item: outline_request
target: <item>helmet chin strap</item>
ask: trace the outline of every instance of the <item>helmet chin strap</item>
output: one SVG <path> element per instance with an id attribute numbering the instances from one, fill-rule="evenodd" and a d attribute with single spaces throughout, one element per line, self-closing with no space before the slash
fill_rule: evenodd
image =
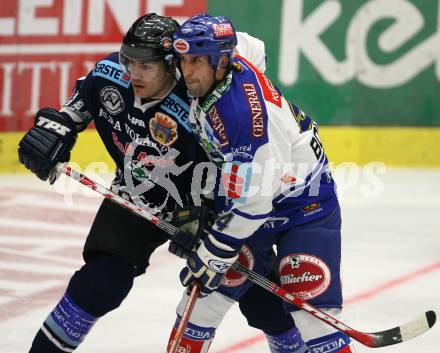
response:
<path id="1" fill-rule="evenodd" d="M 207 92 L 203 97 L 205 97 L 211 93 L 212 93 L 215 88 L 220 81 L 221 83 L 221 80 L 217 80 L 216 75 L 216 73 L 218 69 L 217 67 L 213 72 L 213 83 Z"/>
<path id="2" fill-rule="evenodd" d="M 214 77 L 213 83 L 205 95 L 199 97 L 203 102 L 204 98 L 214 91 L 215 87 L 222 81 L 223 81 L 225 77 L 229 74 L 230 70 L 229 68 L 228 70 L 228 65 L 224 65 L 219 62 L 219 63 L 213 72 L 213 79 Z M 223 76 L 220 80 L 217 79 L 216 74 L 219 69 L 226 69 Z"/>

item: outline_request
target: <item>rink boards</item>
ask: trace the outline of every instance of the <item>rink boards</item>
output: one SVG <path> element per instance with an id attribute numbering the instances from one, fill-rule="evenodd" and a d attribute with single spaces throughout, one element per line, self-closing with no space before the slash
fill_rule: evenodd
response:
<path id="1" fill-rule="evenodd" d="M 331 162 L 336 165 L 348 162 L 363 165 L 373 162 L 380 162 L 388 166 L 405 167 L 417 167 L 440 168 L 440 128 L 430 127 L 335 127 L 322 126 L 320 130 L 320 135 L 327 153 Z M 90 129 L 80 134 L 72 155 L 71 161 L 78 163 L 83 171 L 91 162 L 103 162 L 108 165 L 108 170 L 101 170 L 105 172 L 112 170 L 114 165 L 107 153 L 95 130 Z M 0 173 L 21 172 L 26 170 L 18 163 L 17 150 L 18 143 L 25 132 L 9 132 L 0 134 Z"/>

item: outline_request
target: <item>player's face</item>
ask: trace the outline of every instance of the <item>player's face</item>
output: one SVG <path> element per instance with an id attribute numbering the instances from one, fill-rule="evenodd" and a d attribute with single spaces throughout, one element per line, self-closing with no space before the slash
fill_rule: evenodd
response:
<path id="1" fill-rule="evenodd" d="M 183 75 L 186 84 L 190 93 L 195 97 L 201 97 L 207 94 L 215 82 L 215 74 L 214 70 L 210 64 L 208 56 L 201 56 L 185 54 L 180 55 L 180 61 Z"/>
<path id="2" fill-rule="evenodd" d="M 130 77 L 135 96 L 143 98 L 161 98 L 166 94 L 170 87 L 170 83 L 172 82 L 172 75 L 166 71 L 165 62 L 150 62 L 136 61 L 132 60 L 127 65 L 127 71 Z"/>

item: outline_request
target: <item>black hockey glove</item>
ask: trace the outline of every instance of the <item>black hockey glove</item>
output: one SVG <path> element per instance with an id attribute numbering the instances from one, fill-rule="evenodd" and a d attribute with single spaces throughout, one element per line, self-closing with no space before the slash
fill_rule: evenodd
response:
<path id="1" fill-rule="evenodd" d="M 182 209 L 173 212 L 171 223 L 180 228 L 179 232 L 171 237 L 169 244 L 169 252 L 179 257 L 186 259 L 196 249 L 204 229 L 211 224 L 215 217 L 214 212 L 210 210 L 207 206 L 203 205 L 201 206 L 188 206 Z"/>
<path id="2" fill-rule="evenodd" d="M 221 283 L 221 280 L 231 266 L 238 258 L 240 248 L 232 247 L 219 241 L 212 234 L 208 234 L 204 239 L 196 251 L 192 252 L 187 261 L 186 267 L 181 271 L 180 276 L 181 283 L 185 286 L 191 285 L 195 279 L 198 279 L 200 284 L 200 296 L 205 296 L 211 293 L 219 287 Z"/>
<path id="3" fill-rule="evenodd" d="M 77 134 L 74 124 L 71 120 L 54 109 L 48 108 L 42 108 L 36 113 L 35 124 L 24 136 L 20 142 L 18 151 L 19 161 L 39 178 L 44 181 L 48 178 L 51 172 L 58 162 L 68 162 L 70 158 L 70 152 L 76 142 Z"/>

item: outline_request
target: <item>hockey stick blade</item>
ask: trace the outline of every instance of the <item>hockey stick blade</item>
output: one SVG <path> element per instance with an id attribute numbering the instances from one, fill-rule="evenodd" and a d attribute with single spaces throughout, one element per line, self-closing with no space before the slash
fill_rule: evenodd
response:
<path id="1" fill-rule="evenodd" d="M 403 325 L 384 331 L 369 333 L 362 332 L 354 329 L 336 319 L 303 300 L 292 295 L 283 288 L 272 282 L 255 272 L 236 262 L 231 267 L 243 274 L 253 282 L 276 295 L 285 301 L 294 305 L 305 311 L 336 329 L 345 333 L 360 343 L 371 348 L 379 348 L 403 342 L 418 336 L 430 329 L 436 323 L 436 315 L 434 311 L 429 311 L 422 315 Z"/>
<path id="2" fill-rule="evenodd" d="M 373 333 L 352 332 L 350 336 L 362 343 L 372 348 L 384 347 L 387 346 L 392 345 L 406 341 L 416 337 L 422 334 L 431 328 L 436 323 L 436 315 L 434 311 L 427 311 L 422 315 L 403 325 L 384 331 Z M 368 336 L 369 340 L 365 341 Z M 359 339 L 355 337 L 359 335 Z"/>
<path id="3" fill-rule="evenodd" d="M 243 274 L 252 282 L 273 293 L 285 301 L 292 304 L 314 316 L 334 328 L 345 333 L 357 341 L 366 346 L 373 348 L 383 347 L 403 342 L 418 336 L 430 329 L 436 323 L 436 315 L 434 311 L 429 311 L 417 318 L 403 325 L 387 330 L 374 333 L 367 333 L 356 330 L 348 326 L 303 300 L 294 296 L 281 287 L 255 272 L 236 262 L 231 267 Z M 151 214 L 92 180 L 82 174 L 63 164 L 59 163 L 55 168 L 57 172 L 66 174 L 84 185 L 98 192 L 106 198 L 139 216 L 151 222 L 170 235 L 174 235 L 179 229 L 173 225 Z"/>

